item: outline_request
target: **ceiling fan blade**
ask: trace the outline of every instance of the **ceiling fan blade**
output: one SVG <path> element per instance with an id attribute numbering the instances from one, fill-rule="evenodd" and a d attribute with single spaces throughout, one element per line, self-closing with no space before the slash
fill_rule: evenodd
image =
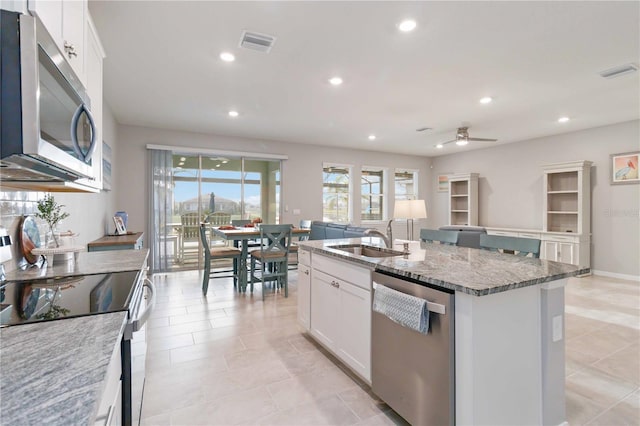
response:
<path id="1" fill-rule="evenodd" d="M 470 141 L 483 142 L 493 142 L 497 141 L 497 139 L 479 138 L 475 138 L 471 137 L 467 139 Z"/>
<path id="2" fill-rule="evenodd" d="M 455 140 L 444 141 L 446 142 L 440 142 L 440 144 L 443 144 L 441 145 L 452 143 L 457 141 L 457 139 L 453 139 Z"/>

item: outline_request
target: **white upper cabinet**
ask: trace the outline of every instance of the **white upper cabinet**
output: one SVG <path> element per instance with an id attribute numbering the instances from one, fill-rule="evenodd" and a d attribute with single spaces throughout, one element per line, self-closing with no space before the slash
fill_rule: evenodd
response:
<path id="1" fill-rule="evenodd" d="M 39 17 L 70 64 L 82 82 L 86 85 L 86 71 L 85 67 L 86 59 L 85 48 L 86 50 L 88 4 L 86 0 L 28 0 L 28 10 Z"/>

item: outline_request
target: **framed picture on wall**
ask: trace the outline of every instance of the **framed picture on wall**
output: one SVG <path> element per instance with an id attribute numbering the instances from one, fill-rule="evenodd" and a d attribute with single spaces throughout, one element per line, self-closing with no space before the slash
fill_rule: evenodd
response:
<path id="1" fill-rule="evenodd" d="M 448 192 L 448 184 L 449 174 L 442 174 L 437 176 L 437 191 L 440 192 Z"/>
<path id="2" fill-rule="evenodd" d="M 611 184 L 626 184 L 639 183 L 640 179 L 638 169 L 640 157 L 640 152 L 627 152 L 629 153 L 612 154 L 610 161 L 610 176 Z"/>

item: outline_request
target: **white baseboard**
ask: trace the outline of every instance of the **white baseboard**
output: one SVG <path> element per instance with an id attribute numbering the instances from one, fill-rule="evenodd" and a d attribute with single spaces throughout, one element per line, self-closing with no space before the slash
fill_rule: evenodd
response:
<path id="1" fill-rule="evenodd" d="M 640 276 L 625 274 L 616 273 L 605 271 L 596 270 L 592 270 L 592 273 L 595 275 L 621 279 L 640 282 Z"/>

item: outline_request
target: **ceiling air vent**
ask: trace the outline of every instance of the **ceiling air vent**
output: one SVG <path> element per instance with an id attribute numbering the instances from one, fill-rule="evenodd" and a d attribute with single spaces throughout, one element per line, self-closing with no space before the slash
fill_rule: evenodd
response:
<path id="1" fill-rule="evenodd" d="M 269 53 L 276 39 L 274 36 L 252 32 L 247 31 L 243 31 L 240 43 L 240 47 L 267 53 Z"/>
<path id="2" fill-rule="evenodd" d="M 616 67 L 600 72 L 599 75 L 605 78 L 612 78 L 627 74 L 638 70 L 638 66 L 630 63 L 631 64 L 627 64 L 620 66 Z"/>

